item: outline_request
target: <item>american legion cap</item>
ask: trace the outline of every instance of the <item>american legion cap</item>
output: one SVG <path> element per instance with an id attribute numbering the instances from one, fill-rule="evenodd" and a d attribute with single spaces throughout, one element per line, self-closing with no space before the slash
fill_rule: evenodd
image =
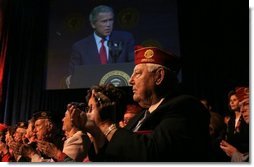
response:
<path id="1" fill-rule="evenodd" d="M 33 114 L 33 118 L 36 120 L 41 119 L 47 119 L 51 120 L 52 119 L 52 115 L 51 112 L 47 111 L 41 111 L 37 112 Z"/>
<path id="2" fill-rule="evenodd" d="M 4 133 L 7 129 L 7 125 L 6 125 L 2 123 L 0 123 L 0 135 L 3 131 Z"/>
<path id="3" fill-rule="evenodd" d="M 247 87 L 237 87 L 235 88 L 236 96 L 237 96 L 240 103 L 241 104 L 242 104 L 249 101 L 249 88 Z"/>
<path id="4" fill-rule="evenodd" d="M 180 62 L 180 58 L 173 54 L 173 53 L 165 51 L 157 47 L 144 47 L 139 45 L 135 47 L 135 65 L 139 64 L 146 63 L 158 64 L 163 66 L 171 70 L 172 71 L 177 73 L 180 69 L 181 64 Z"/>

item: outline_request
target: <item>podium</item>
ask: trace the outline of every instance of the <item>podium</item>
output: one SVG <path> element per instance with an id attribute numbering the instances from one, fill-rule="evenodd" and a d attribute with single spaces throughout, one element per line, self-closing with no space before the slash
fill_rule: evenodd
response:
<path id="1" fill-rule="evenodd" d="M 75 66 L 73 76 L 72 74 L 70 88 L 89 88 L 94 85 L 100 84 L 111 83 L 117 87 L 128 86 L 130 86 L 128 82 L 133 71 L 134 65 L 134 63 L 114 63 L 116 64 L 95 65 L 87 65 Z"/>

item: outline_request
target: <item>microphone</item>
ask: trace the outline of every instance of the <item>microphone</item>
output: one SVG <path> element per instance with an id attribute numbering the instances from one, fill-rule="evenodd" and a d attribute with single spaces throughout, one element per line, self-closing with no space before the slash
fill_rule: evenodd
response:
<path id="1" fill-rule="evenodd" d="M 121 41 L 110 41 L 109 39 L 108 43 L 109 53 L 112 59 L 112 62 L 115 63 L 117 62 L 117 60 L 119 57 L 123 49 L 123 42 Z"/>

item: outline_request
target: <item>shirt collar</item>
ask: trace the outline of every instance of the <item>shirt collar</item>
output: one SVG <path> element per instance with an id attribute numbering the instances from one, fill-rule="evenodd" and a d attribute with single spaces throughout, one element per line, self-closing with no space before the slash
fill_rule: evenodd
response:
<path id="1" fill-rule="evenodd" d="M 99 37 L 94 31 L 94 36 L 96 43 L 96 44 L 100 44 L 101 38 L 102 37 Z M 105 39 L 107 42 L 109 40 L 109 36 L 108 35 Z"/>

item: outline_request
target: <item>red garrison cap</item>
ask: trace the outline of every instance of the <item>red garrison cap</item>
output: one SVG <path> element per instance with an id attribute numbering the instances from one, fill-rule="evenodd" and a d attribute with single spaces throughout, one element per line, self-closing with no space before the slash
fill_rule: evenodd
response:
<path id="1" fill-rule="evenodd" d="M 164 51 L 161 49 L 157 47 L 150 47 L 136 46 L 135 49 L 135 64 L 149 63 L 158 64 L 166 67 L 173 71 L 178 72 L 178 71 L 180 68 L 180 62 L 178 57 L 177 57 L 173 54 L 169 52 Z"/>
<path id="2" fill-rule="evenodd" d="M 235 88 L 236 96 L 237 96 L 240 103 L 245 101 L 248 100 L 249 100 L 249 88 L 247 87 L 237 87 Z"/>
<path id="3" fill-rule="evenodd" d="M 7 125 L 0 123 L 0 132 L 6 131 L 7 129 Z"/>

